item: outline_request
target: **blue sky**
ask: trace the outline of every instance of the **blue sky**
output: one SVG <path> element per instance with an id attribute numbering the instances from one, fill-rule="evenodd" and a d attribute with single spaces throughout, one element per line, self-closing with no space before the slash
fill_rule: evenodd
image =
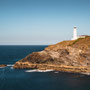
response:
<path id="1" fill-rule="evenodd" d="M 67 40 L 71 39 L 74 25 L 75 26 L 77 26 L 78 31 L 78 35 L 86 34 L 90 35 L 90 0 L 0 0 L 0 45 L 43 45 L 54 44 L 63 40 Z"/>

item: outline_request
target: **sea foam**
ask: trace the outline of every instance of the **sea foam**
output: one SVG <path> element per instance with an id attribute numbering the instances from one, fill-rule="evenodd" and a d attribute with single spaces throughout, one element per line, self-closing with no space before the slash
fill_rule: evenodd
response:
<path id="1" fill-rule="evenodd" d="M 41 70 L 35 69 L 33 70 L 27 70 L 24 72 L 50 72 L 54 70 L 49 69 L 51 70 Z"/>
<path id="2" fill-rule="evenodd" d="M 1 68 L 6 68 L 4 67 L 0 67 Z"/>
<path id="3" fill-rule="evenodd" d="M 60 73 L 56 71 L 56 72 L 53 73 Z"/>
<path id="4" fill-rule="evenodd" d="M 9 64 L 6 66 L 15 66 L 13 64 Z"/>

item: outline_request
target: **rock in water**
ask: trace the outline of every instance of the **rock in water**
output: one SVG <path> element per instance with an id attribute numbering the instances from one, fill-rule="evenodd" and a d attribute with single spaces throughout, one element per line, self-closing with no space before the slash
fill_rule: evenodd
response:
<path id="1" fill-rule="evenodd" d="M 61 42 L 54 45 L 51 45 L 46 48 L 42 51 L 38 52 L 34 52 L 31 54 L 27 56 L 23 59 L 19 61 L 14 64 L 14 68 L 28 68 L 43 69 L 41 68 L 46 69 L 52 69 L 61 71 L 72 72 L 90 72 L 90 36 L 88 36 L 84 38 L 80 38 L 76 40 L 66 41 Z"/>
<path id="2" fill-rule="evenodd" d="M 0 67 L 6 67 L 8 65 L 4 64 L 1 64 Z"/>

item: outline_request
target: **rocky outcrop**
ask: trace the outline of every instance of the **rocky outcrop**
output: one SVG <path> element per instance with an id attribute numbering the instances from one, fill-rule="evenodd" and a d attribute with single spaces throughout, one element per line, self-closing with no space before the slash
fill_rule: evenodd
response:
<path id="1" fill-rule="evenodd" d="M 8 65 L 4 64 L 1 64 L 0 67 L 6 67 Z"/>
<path id="2" fill-rule="evenodd" d="M 14 68 L 33 68 L 37 69 L 35 68 L 40 69 L 52 69 L 62 71 L 78 72 L 90 72 L 90 68 L 89 70 L 90 66 L 90 36 L 85 37 L 87 38 L 81 38 L 76 40 L 68 41 L 64 41 L 54 45 L 51 45 L 44 49 L 43 51 L 39 52 L 34 52 L 31 54 L 27 56 L 23 59 L 19 61 L 14 64 Z"/>

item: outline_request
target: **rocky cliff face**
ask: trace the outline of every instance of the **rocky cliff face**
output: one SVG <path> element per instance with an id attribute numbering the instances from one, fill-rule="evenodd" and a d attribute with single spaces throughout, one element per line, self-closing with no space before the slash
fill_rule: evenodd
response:
<path id="1" fill-rule="evenodd" d="M 69 71 L 67 70 L 75 72 L 75 69 L 77 72 L 76 68 L 81 70 L 77 71 L 80 72 L 82 71 L 82 66 L 85 69 L 83 69 L 85 72 L 89 72 L 90 62 L 90 36 L 85 37 L 87 38 L 80 38 L 76 40 L 69 41 L 65 41 L 58 43 L 54 45 L 51 45 L 44 49 L 43 51 L 39 52 L 34 52 L 31 54 L 27 56 L 23 59 L 15 63 L 14 68 L 30 68 L 45 69 L 49 68 L 58 70 L 63 71 Z M 67 67 L 70 69 L 65 68 Z"/>

